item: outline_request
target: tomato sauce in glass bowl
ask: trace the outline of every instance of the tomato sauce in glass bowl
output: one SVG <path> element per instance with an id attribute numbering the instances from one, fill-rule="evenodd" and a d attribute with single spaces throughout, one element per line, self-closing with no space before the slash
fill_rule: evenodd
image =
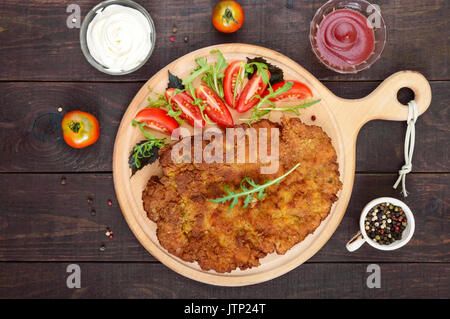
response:
<path id="1" fill-rule="evenodd" d="M 385 26 L 380 14 L 376 7 L 365 1 L 329 1 L 318 10 L 311 24 L 310 38 L 313 51 L 320 62 L 330 69 L 340 73 L 356 73 L 371 66 L 379 57 L 384 47 L 386 36 Z"/>

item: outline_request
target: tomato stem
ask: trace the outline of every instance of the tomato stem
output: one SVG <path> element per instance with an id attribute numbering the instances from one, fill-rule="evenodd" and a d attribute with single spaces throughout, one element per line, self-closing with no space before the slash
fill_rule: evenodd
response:
<path id="1" fill-rule="evenodd" d="M 223 17 L 222 15 L 222 19 L 223 19 L 228 23 L 230 23 L 230 21 L 234 21 L 235 23 L 239 25 L 239 22 L 237 22 L 233 15 L 232 10 L 231 10 L 228 8 L 226 8 Z"/>
<path id="2" fill-rule="evenodd" d="M 80 123 L 75 121 L 71 121 L 69 124 L 69 127 L 74 133 L 78 133 L 81 127 Z"/>

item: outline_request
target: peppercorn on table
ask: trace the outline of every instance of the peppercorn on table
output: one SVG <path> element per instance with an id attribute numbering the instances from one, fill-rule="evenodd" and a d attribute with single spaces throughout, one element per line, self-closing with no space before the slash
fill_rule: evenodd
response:
<path id="1" fill-rule="evenodd" d="M 245 22 L 237 32 L 228 35 L 217 32 L 210 21 L 214 3 L 206 0 L 193 0 L 187 12 L 181 1 L 138 1 L 153 17 L 157 33 L 154 51 L 147 63 L 136 72 L 121 76 L 111 76 L 99 72 L 88 63 L 81 52 L 76 22 L 68 23 L 67 2 L 41 0 L 22 2 L 6 0 L 0 3 L 0 61 L 3 67 L 0 76 L 0 242 L 0 297 L 105 298 L 109 297 L 178 298 L 334 298 L 338 297 L 389 298 L 395 297 L 448 298 L 450 294 L 449 222 L 450 168 L 448 158 L 450 87 L 448 47 L 449 30 L 444 22 L 450 13 L 450 2 L 443 0 L 425 2 L 417 0 L 383 1 L 379 3 L 388 31 L 388 40 L 381 58 L 369 69 L 353 75 L 341 75 L 326 69 L 317 61 L 311 50 L 308 37 L 310 21 L 321 4 L 316 1 L 240 1 L 245 13 Z M 422 72 L 430 82 L 433 94 L 432 106 L 416 122 L 416 142 L 411 173 L 405 178 L 410 195 L 406 198 L 392 187 L 404 162 L 405 122 L 373 121 L 362 127 L 357 143 L 355 182 L 350 202 L 341 224 L 326 245 L 312 258 L 296 269 L 271 281 L 251 286 L 230 288 L 210 286 L 180 276 L 157 261 L 139 243 L 126 224 L 115 197 L 112 176 L 112 151 L 118 125 L 130 101 L 145 81 L 170 62 L 192 51 L 209 45 L 238 42 L 260 45 L 282 53 L 300 64 L 337 95 L 346 98 L 361 98 L 375 89 L 381 81 L 396 71 L 408 69 Z M 411 241 L 397 251 L 379 251 L 366 244 L 353 254 L 346 251 L 345 244 L 359 228 L 360 212 L 370 200 L 384 196 L 399 198 L 410 207 L 415 217 L 416 229 Z M 96 115 L 100 125 L 100 137 L 95 144 L 83 149 L 71 149 L 58 134 L 61 116 L 76 108 Z M 67 266 L 77 264 L 82 272 L 82 289 L 66 288 Z M 372 264 L 380 265 L 382 289 L 369 288 L 366 283 Z M 81 7 L 81 20 L 98 1 L 82 0 L 75 3 Z M 406 90 L 400 90 L 398 99 L 405 104 L 414 97 Z"/>

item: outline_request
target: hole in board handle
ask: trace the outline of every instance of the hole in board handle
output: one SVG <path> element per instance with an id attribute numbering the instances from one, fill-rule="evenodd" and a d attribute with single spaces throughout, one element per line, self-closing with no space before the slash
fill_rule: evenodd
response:
<path id="1" fill-rule="evenodd" d="M 411 89 L 407 87 L 404 87 L 400 89 L 399 90 L 397 93 L 397 99 L 400 103 L 407 106 L 410 101 L 415 99 L 415 95 L 412 89 Z"/>

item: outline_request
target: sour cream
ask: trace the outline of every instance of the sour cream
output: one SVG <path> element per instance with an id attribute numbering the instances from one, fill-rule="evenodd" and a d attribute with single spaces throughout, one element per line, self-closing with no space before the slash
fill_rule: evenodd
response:
<path id="1" fill-rule="evenodd" d="M 110 71 L 118 73 L 131 70 L 139 65 L 144 61 L 152 47 L 151 36 L 151 27 L 149 22 L 145 16 L 138 10 L 125 6 L 113 4 L 101 9 L 97 11 L 93 20 L 89 23 L 87 31 L 87 46 L 92 57 Z"/>

